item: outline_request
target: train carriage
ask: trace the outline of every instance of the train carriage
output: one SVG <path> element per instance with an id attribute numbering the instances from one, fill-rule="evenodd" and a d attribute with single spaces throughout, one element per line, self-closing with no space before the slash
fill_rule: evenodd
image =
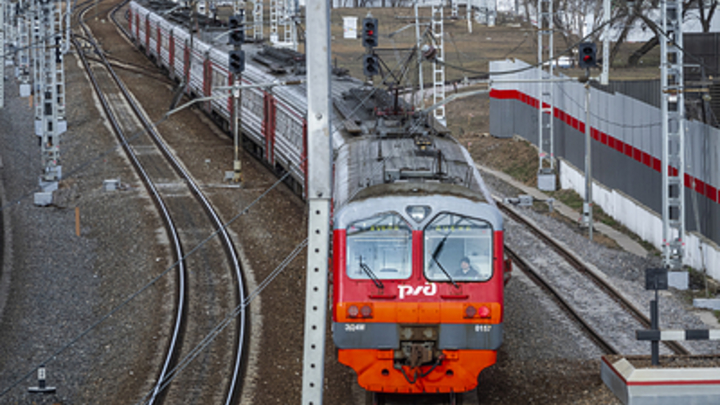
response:
<path id="1" fill-rule="evenodd" d="M 146 36 L 147 34 L 146 43 L 146 50 L 153 61 L 154 60 L 158 64 L 160 60 L 160 48 L 163 42 L 159 40 L 160 30 L 160 22 L 162 17 L 153 13 L 147 14 Z"/>
<path id="2" fill-rule="evenodd" d="M 160 45 L 159 54 L 160 56 L 159 61 L 160 65 L 169 71 L 172 71 L 172 49 L 174 45 L 172 41 L 173 37 L 173 25 L 164 19 L 160 19 L 159 24 Z"/>
<path id="3" fill-rule="evenodd" d="M 466 149 L 429 115 L 416 111 L 392 94 L 338 72 L 332 75 L 334 167 L 333 218 L 333 299 L 332 314 L 333 336 L 340 362 L 356 370 L 359 385 L 371 392 L 414 393 L 458 393 L 476 388 L 480 371 L 495 363 L 503 333 L 503 288 L 509 269 L 503 253 L 503 221 Z M 241 126 L 245 146 L 278 174 L 288 173 L 292 188 L 304 197 L 307 169 L 307 85 L 268 87 L 267 82 L 304 80 L 304 56 L 288 50 L 279 50 L 256 44 L 245 44 L 246 65 L 241 84 L 258 86 L 242 91 Z M 177 5 L 169 3 L 156 13 L 133 1 L 130 6 L 128 27 L 138 46 L 157 59 L 176 79 L 187 77 L 186 93 L 197 96 L 210 96 L 214 88 L 232 84 L 227 66 L 229 47 L 208 32 L 199 32 L 191 42 L 187 29 L 164 13 Z M 229 131 L 233 97 L 205 101 L 202 108 Z M 157 32 L 153 50 L 151 34 Z"/>

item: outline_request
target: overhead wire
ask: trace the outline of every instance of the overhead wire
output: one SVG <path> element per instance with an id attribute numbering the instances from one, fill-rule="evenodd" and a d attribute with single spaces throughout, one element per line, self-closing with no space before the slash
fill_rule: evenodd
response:
<path id="1" fill-rule="evenodd" d="M 215 328 L 197 348 L 201 350 L 207 346 L 221 330 L 228 326 L 226 320 L 234 318 L 258 295 L 279 275 L 307 244 L 307 239 L 298 244 L 295 248 L 271 274 L 247 297 L 245 302 L 240 305 L 222 322 Z M 45 364 L 55 358 L 82 338 L 158 281 L 176 266 L 176 262 L 107 313 L 66 344 L 62 346 L 45 359 L 41 364 Z M 291 172 L 287 172 L 249 205 L 229 221 L 221 227 L 226 228 L 261 200 L 289 176 Z M 93 159 L 87 161 L 74 170 L 68 173 L 68 177 L 83 171 L 92 164 L 120 147 L 119 145 L 105 151 Z M 39 366 L 37 366 L 10 386 L 0 393 L 0 398 L 21 382 L 32 375 Z M 186 258 L 215 236 L 221 230 L 216 230 L 185 255 L 181 260 Z M 493 74 L 509 74 L 530 69 L 540 64 L 521 69 L 505 72 L 493 72 Z M 334 116 L 335 126 L 334 134 L 341 129 L 340 117 Z M 27 198 L 28 194 L 17 200 L 2 206 L 0 210 L 5 210 L 8 206 L 18 204 L 21 199 Z M 186 363 L 184 359 L 179 364 L 185 365 L 198 354 L 193 354 Z M 153 125 L 158 125 L 169 118 L 164 116 Z M 365 100 L 369 99 L 378 89 L 374 88 L 367 96 Z M 146 131 L 140 130 L 132 138 L 139 136 Z M 183 370 L 185 366 L 181 366 L 173 375 Z M 387 159 L 394 154 L 388 154 L 383 159 Z M 419 127 L 420 123 L 415 123 L 414 128 Z M 354 112 L 363 104 L 359 103 Z"/>
<path id="2" fill-rule="evenodd" d="M 113 315 L 132 301 L 139 295 L 161 279 L 181 262 L 197 251 L 205 244 L 247 212 L 262 199 L 291 175 L 289 170 L 243 210 L 220 227 L 174 263 L 138 290 L 130 295 L 119 304 L 67 343 L 63 345 L 24 375 L 0 393 L 0 398 L 12 389 L 31 376 L 36 370 L 61 354 Z M 248 297 L 251 301 L 256 296 L 286 268 L 289 263 L 288 258 L 297 256 L 297 246 L 290 255 L 286 257 L 282 265 L 277 268 Z M 70 178 L 122 146 L 120 144 L 106 150 L 94 159 L 90 159 L 75 169 L 70 171 L 65 178 Z M 379 88 L 374 88 L 352 111 L 351 115 L 363 105 L 365 101 L 369 100 Z M 8 204 L 3 205 L 0 210 L 19 203 L 23 199 L 32 194 L 29 193 Z M 340 130 L 342 124 L 339 117 L 333 116 L 335 127 L 333 134 Z M 157 126 L 170 118 L 166 115 L 152 125 Z M 146 131 L 140 130 L 127 140 L 136 138 Z M 307 246 L 307 239 L 298 245 L 298 246 Z M 306 156 L 299 164 L 303 164 L 307 158 Z M 233 318 L 240 313 L 235 310 Z"/>

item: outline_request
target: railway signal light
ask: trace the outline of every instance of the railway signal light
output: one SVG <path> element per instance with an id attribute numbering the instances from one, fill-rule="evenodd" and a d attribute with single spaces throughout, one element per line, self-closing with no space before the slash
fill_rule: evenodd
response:
<path id="1" fill-rule="evenodd" d="M 581 43 L 579 46 L 579 55 L 578 66 L 581 68 L 589 68 L 597 66 L 596 47 L 596 43 Z"/>
<path id="2" fill-rule="evenodd" d="M 243 15 L 234 15 L 229 17 L 228 24 L 230 30 L 229 39 L 229 44 L 235 46 L 242 45 L 245 41 L 245 34 L 244 27 L 242 23 L 243 19 Z"/>
<path id="3" fill-rule="evenodd" d="M 245 67 L 245 52 L 241 50 L 231 50 L 229 53 L 229 67 L 230 73 L 235 74 L 239 74 L 243 72 Z"/>
<path id="4" fill-rule="evenodd" d="M 377 47 L 378 43 L 378 33 L 377 29 L 378 25 L 378 19 L 369 17 L 363 19 L 362 28 L 362 43 L 364 47 L 368 48 L 372 48 Z"/>
<path id="5" fill-rule="evenodd" d="M 379 74 L 379 62 L 377 56 L 372 54 L 368 54 L 363 56 L 363 69 L 364 75 L 370 77 Z"/>

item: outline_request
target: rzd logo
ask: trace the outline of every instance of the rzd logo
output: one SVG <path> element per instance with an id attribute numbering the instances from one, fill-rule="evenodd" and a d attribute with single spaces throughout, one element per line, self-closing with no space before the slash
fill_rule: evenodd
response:
<path id="1" fill-rule="evenodd" d="M 431 284 L 427 284 L 415 287 L 406 285 L 398 285 L 399 294 L 399 298 L 403 299 L 407 296 L 417 296 L 421 294 L 428 296 L 432 296 L 436 294 L 437 290 L 436 284 L 432 283 Z"/>

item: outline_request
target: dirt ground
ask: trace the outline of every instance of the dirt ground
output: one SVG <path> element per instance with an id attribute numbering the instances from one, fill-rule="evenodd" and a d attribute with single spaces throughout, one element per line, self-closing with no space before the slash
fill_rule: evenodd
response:
<path id="1" fill-rule="evenodd" d="M 444 10 L 445 19 L 443 24 L 445 33 L 444 50 L 444 59 L 447 65 L 446 74 L 446 81 L 458 81 L 465 77 L 472 78 L 488 71 L 489 61 L 513 58 L 532 63 L 537 62 L 537 44 L 536 29 L 527 23 L 513 22 L 502 23 L 503 19 L 493 28 L 472 22 L 472 32 L 469 32 L 467 20 L 462 19 L 466 14 L 462 7 L 459 13 L 461 19 L 454 20 L 447 18 L 452 14 L 447 6 Z M 379 20 L 379 44 L 375 52 L 393 70 L 407 55 L 407 51 L 415 44 L 416 38 L 414 12 L 412 8 L 336 8 L 331 10 L 331 25 L 333 60 L 338 66 L 348 68 L 355 77 L 362 77 L 360 57 L 365 51 L 359 39 L 343 39 L 343 17 L 358 17 L 358 24 L 370 13 Z M 611 79 L 647 79 L 659 77 L 659 46 L 642 58 L 638 67 L 630 69 L 626 67 L 627 59 L 643 43 L 629 43 L 622 46 L 614 62 L 610 73 Z M 574 49 L 576 37 L 566 41 L 556 34 L 554 55 L 559 56 L 565 52 Z M 420 23 L 426 26 L 431 15 L 430 7 L 420 7 Z M 584 71 L 580 69 L 562 69 L 562 73 L 574 77 L 583 75 Z M 431 70 L 428 66 L 425 70 L 425 82 L 432 82 Z M 593 70 L 592 75 L 598 74 L 599 70 Z M 424 43 L 430 43 L 429 39 Z"/>

